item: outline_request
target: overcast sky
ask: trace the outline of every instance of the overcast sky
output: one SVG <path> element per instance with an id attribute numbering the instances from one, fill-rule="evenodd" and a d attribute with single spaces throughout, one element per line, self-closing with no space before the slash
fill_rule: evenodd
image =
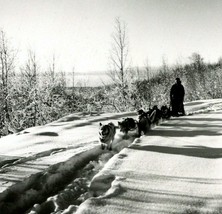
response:
<path id="1" fill-rule="evenodd" d="M 41 64 L 48 63 L 55 53 L 58 66 L 62 69 L 67 71 L 71 71 L 74 65 L 76 72 L 102 71 L 108 68 L 109 51 L 111 48 L 111 35 L 114 30 L 114 22 L 116 17 L 120 17 L 127 25 L 130 48 L 130 55 L 132 60 L 132 64 L 136 66 L 143 66 L 146 60 L 149 60 L 150 65 L 156 66 L 161 64 L 164 57 L 169 64 L 179 61 L 183 62 L 194 52 L 200 53 L 206 61 L 216 62 L 222 55 L 222 0 L 6 0 L 0 0 L 1 9 L 0 16 L 0 26 L 5 32 L 13 47 L 19 49 L 19 57 L 26 55 L 28 48 L 36 52 L 36 56 Z"/>

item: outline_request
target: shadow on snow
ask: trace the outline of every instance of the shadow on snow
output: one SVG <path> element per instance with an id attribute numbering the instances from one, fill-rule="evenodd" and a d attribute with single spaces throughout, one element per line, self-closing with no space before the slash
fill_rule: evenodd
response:
<path id="1" fill-rule="evenodd" d="M 222 149 L 220 148 L 214 148 L 199 146 L 194 146 L 176 147 L 162 146 L 148 145 L 144 146 L 134 145 L 128 148 L 133 149 L 147 151 L 162 153 L 180 155 L 191 156 L 195 157 L 210 158 L 221 158 L 222 156 Z"/>

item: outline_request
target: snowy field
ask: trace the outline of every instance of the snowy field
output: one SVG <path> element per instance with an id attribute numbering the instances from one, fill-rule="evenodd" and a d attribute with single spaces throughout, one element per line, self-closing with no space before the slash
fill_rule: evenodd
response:
<path id="1" fill-rule="evenodd" d="M 117 129 L 112 152 L 101 150 L 98 140 L 98 134 L 99 122 L 105 123 L 112 122 L 116 125 L 124 117 L 137 117 L 135 112 L 130 112 L 111 114 L 100 114 L 95 112 L 91 115 L 84 113 L 73 114 L 52 123 L 42 126 L 30 128 L 16 134 L 10 135 L 0 139 L 0 214 L 45 213 L 96 213 L 178 213 L 178 209 L 182 213 L 222 213 L 219 204 L 222 200 L 222 159 L 222 147 L 220 143 L 222 139 L 222 99 L 204 100 L 186 103 L 185 108 L 188 115 L 183 117 L 173 118 L 167 121 L 163 121 L 157 126 L 152 128 L 147 136 L 136 138 L 136 131 L 130 132 L 128 138 L 124 138 L 122 133 Z"/>

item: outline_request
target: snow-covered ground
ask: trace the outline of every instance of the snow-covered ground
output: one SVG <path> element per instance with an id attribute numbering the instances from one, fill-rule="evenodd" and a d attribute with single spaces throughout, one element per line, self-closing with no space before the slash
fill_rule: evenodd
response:
<path id="1" fill-rule="evenodd" d="M 70 115 L 47 125 L 27 129 L 20 133 L 11 135 L 0 139 L 0 214 L 21 213 L 64 213 L 169 213 L 221 213 L 222 189 L 222 147 L 220 143 L 222 139 L 222 99 L 215 100 L 204 100 L 186 103 L 185 109 L 188 116 L 173 118 L 167 121 L 163 121 L 157 126 L 152 128 L 147 136 L 136 138 L 135 131 L 130 132 L 127 139 L 117 130 L 112 151 L 101 150 L 98 140 L 98 134 L 99 122 L 106 123 L 112 121 L 115 125 L 124 117 L 136 117 L 136 112 L 129 112 L 114 114 L 99 114 L 95 112 L 90 115 L 82 113 Z"/>

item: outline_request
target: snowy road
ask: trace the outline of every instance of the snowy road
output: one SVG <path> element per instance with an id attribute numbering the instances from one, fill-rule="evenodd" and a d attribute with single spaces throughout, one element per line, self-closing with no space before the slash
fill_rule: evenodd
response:
<path id="1" fill-rule="evenodd" d="M 218 111 L 210 113 L 174 118 L 161 124 L 150 131 L 148 136 L 144 136 L 139 140 L 135 141 L 130 147 L 126 148 L 116 155 L 94 179 L 91 184 L 91 189 L 92 195 L 97 196 L 89 199 L 80 206 L 78 213 L 94 213 L 161 213 L 222 213 L 222 111 Z M 108 185 L 103 178 L 110 178 L 110 182 Z"/>
<path id="2" fill-rule="evenodd" d="M 60 213 L 67 214 L 76 212 L 81 213 L 192 213 L 197 210 L 220 213 L 221 191 L 222 178 L 221 167 L 222 148 L 220 144 L 221 140 L 222 112 L 222 100 L 210 100 L 188 103 L 185 108 L 190 115 L 165 121 L 151 130 L 147 136 L 136 139 L 134 131 L 125 139 L 118 129 L 114 143 L 114 147 L 112 152 L 101 151 L 98 139 L 98 123 L 112 121 L 115 125 L 121 118 L 135 116 L 134 112 L 114 114 L 90 115 L 81 113 L 70 115 L 47 125 L 28 129 L 16 135 L 10 135 L 0 139 L 0 214 L 45 213 Z M 192 115 L 192 111 L 199 114 Z"/>

